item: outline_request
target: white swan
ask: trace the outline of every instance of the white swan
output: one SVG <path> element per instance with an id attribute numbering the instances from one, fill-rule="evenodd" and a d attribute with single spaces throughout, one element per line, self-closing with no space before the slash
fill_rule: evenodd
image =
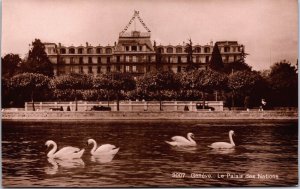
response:
<path id="1" fill-rule="evenodd" d="M 170 139 L 174 140 L 170 142 L 168 141 L 164 141 L 167 143 L 173 146 L 196 146 L 196 142 L 191 138 L 195 138 L 194 137 L 193 133 L 188 133 L 187 136 L 187 140 L 185 137 L 179 136 L 175 136 Z"/>
<path id="2" fill-rule="evenodd" d="M 224 142 L 217 142 L 213 143 L 210 145 L 208 147 L 216 149 L 225 149 L 234 148 L 235 146 L 235 144 L 232 138 L 232 135 L 234 135 L 234 131 L 230 130 L 229 133 L 229 135 L 230 143 Z"/>
<path id="3" fill-rule="evenodd" d="M 84 149 L 80 150 L 79 148 L 71 147 L 65 147 L 56 152 L 57 148 L 57 146 L 55 142 L 51 140 L 49 140 L 44 144 L 48 146 L 48 147 L 52 145 L 53 145 L 53 148 L 48 152 L 47 157 L 50 158 L 67 159 L 72 159 L 81 158 L 85 150 Z"/>
<path id="4" fill-rule="evenodd" d="M 88 144 L 93 144 L 93 147 L 90 152 L 91 154 L 91 155 L 95 156 L 104 155 L 115 155 L 117 152 L 118 154 L 119 148 L 116 148 L 116 146 L 110 144 L 106 144 L 102 145 L 97 148 L 97 144 L 95 140 L 93 139 L 89 139 L 88 142 Z"/>

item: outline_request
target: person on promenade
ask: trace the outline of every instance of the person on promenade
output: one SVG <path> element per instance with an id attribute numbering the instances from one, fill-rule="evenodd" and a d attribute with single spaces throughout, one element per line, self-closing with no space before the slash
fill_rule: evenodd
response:
<path id="1" fill-rule="evenodd" d="M 264 100 L 266 99 L 262 99 L 261 101 L 261 105 L 260 106 L 259 111 L 264 111 L 265 108 L 266 110 L 266 106 L 267 102 Z"/>

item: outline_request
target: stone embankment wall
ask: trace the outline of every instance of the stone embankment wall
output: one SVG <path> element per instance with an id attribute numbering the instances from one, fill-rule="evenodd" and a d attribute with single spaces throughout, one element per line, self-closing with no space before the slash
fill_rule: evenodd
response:
<path id="1" fill-rule="evenodd" d="M 2 114 L 2 120 L 200 120 L 233 119 L 248 119 L 252 120 L 269 119 L 289 119 L 298 120 L 298 111 L 236 111 L 208 111 L 186 112 L 182 111 L 166 112 L 161 112 L 157 111 L 153 112 L 117 112 L 87 111 L 68 112 L 66 111 L 18 111 L 12 112 L 8 111 L 4 111 Z"/>

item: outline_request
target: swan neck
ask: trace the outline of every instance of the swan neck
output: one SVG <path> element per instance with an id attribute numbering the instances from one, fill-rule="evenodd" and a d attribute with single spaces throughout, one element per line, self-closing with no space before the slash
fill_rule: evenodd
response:
<path id="1" fill-rule="evenodd" d="M 53 145 L 53 148 L 49 151 L 47 155 L 49 158 L 53 157 L 55 152 L 56 152 L 57 148 L 57 146 L 55 142 L 52 142 L 51 145 Z"/>
<path id="2" fill-rule="evenodd" d="M 190 142 L 195 144 L 196 142 L 192 139 L 190 135 L 187 136 L 187 137 Z"/>
<path id="3" fill-rule="evenodd" d="M 96 150 L 97 144 L 95 140 L 92 140 L 93 146 L 93 148 L 91 150 L 91 154 L 95 154 L 94 153 Z"/>
<path id="4" fill-rule="evenodd" d="M 232 136 L 231 132 L 229 135 L 230 142 L 234 147 L 235 145 L 235 144 L 232 137 Z"/>

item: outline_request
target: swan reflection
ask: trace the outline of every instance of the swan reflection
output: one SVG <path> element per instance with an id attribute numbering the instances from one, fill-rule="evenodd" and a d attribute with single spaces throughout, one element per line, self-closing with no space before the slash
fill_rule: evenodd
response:
<path id="1" fill-rule="evenodd" d="M 172 149 L 180 152 L 195 153 L 197 152 L 197 147 L 193 146 L 179 146 L 181 147 L 178 146 L 176 147 L 172 147 Z"/>
<path id="2" fill-rule="evenodd" d="M 91 160 L 92 162 L 101 163 L 108 163 L 112 161 L 115 155 L 115 154 L 111 155 L 107 155 L 95 156 L 91 156 Z"/>
<path id="3" fill-rule="evenodd" d="M 61 166 L 61 168 L 69 169 L 73 168 L 84 167 L 85 165 L 85 164 L 82 159 L 60 159 L 48 158 L 48 162 L 52 165 L 51 167 L 47 167 L 45 171 L 48 174 L 56 174 Z"/>
<path id="4" fill-rule="evenodd" d="M 228 149 L 212 149 L 211 152 L 213 154 L 230 154 L 235 152 L 235 148 L 230 148 Z"/>

